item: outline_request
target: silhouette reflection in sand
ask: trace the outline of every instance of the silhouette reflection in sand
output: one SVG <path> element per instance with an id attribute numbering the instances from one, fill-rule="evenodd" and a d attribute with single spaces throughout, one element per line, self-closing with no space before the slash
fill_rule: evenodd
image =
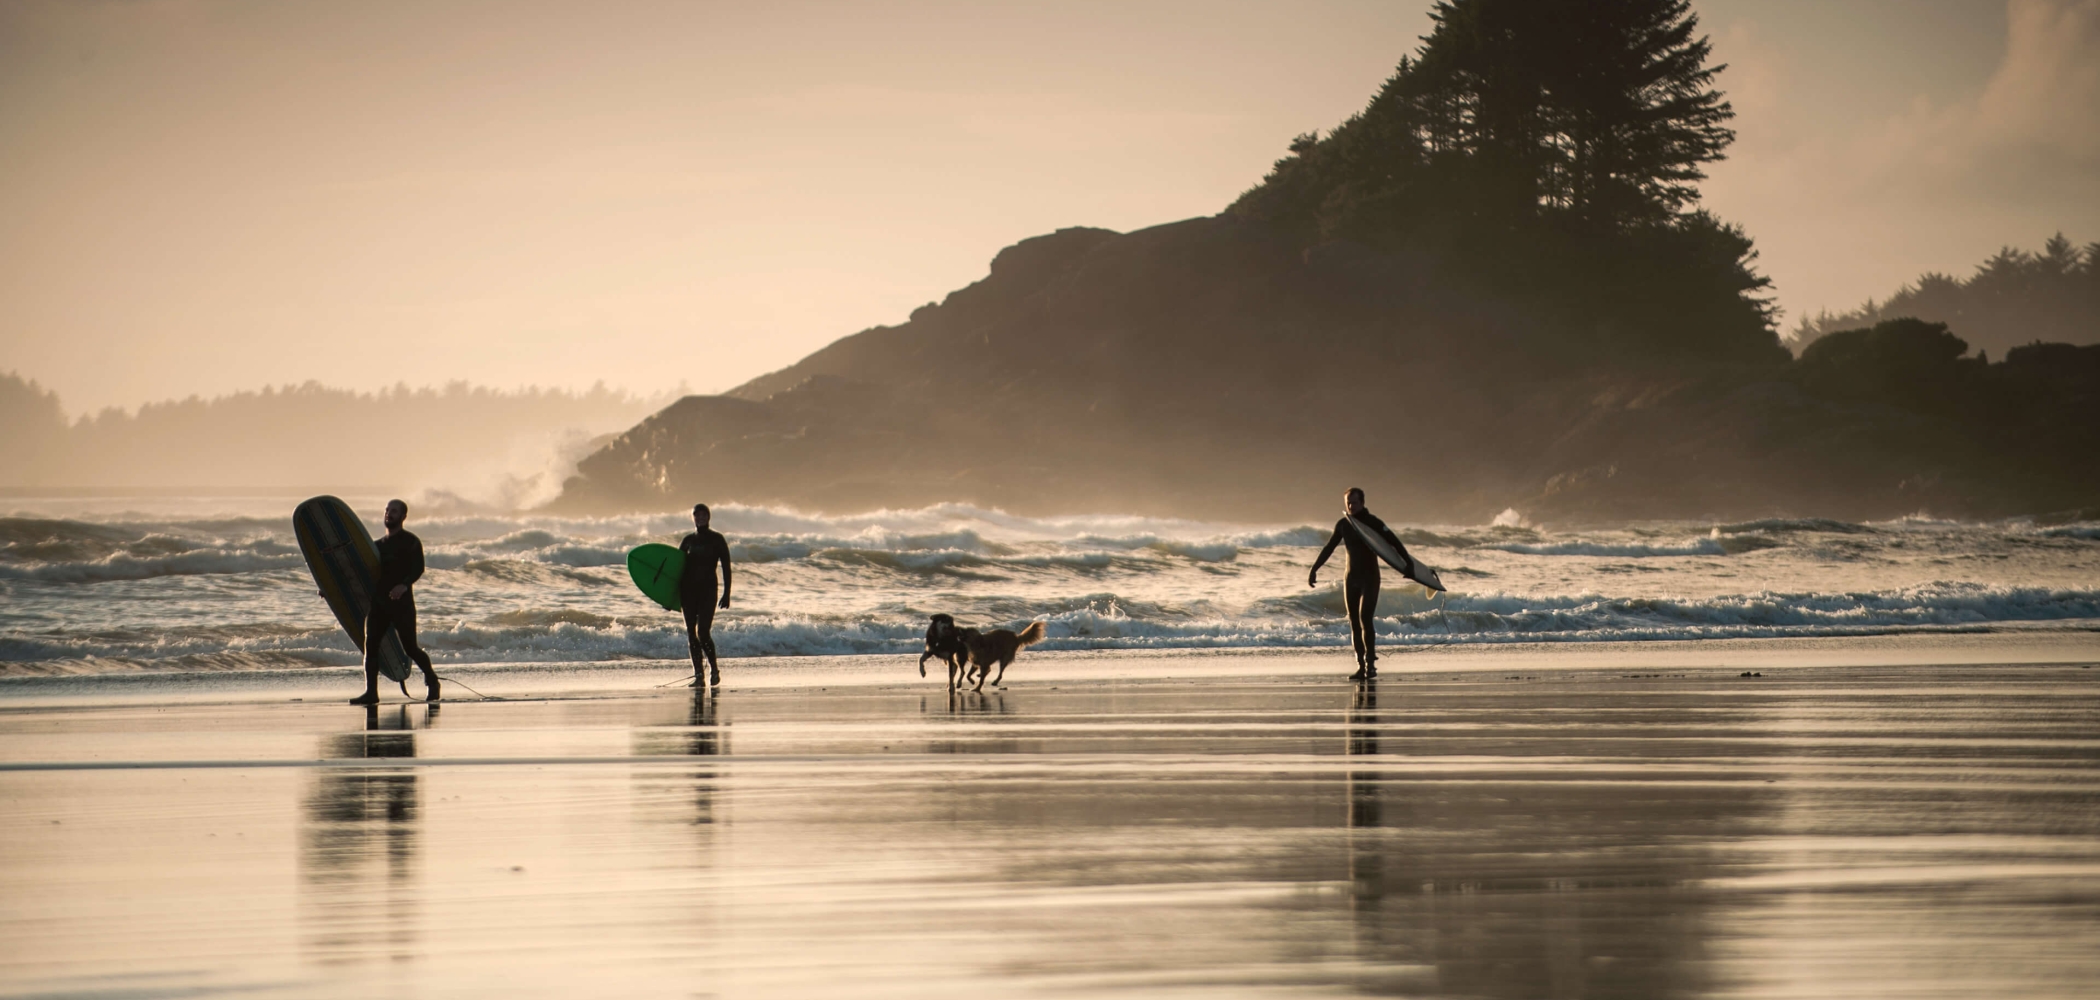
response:
<path id="1" fill-rule="evenodd" d="M 314 769 L 305 803 L 300 846 L 300 905 L 303 950 L 314 960 L 330 964 L 384 959 L 398 961 L 416 958 L 421 920 L 418 870 L 422 851 L 419 776 L 415 767 L 385 764 L 417 757 L 414 729 L 434 726 L 442 709 L 437 705 L 387 707 L 367 706 L 364 731 L 323 737 L 318 754 L 332 763 Z"/>

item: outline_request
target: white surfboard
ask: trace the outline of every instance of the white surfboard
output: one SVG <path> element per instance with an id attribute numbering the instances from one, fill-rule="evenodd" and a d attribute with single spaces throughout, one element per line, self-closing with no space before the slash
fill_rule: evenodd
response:
<path id="1" fill-rule="evenodd" d="M 1349 522 L 1359 535 L 1381 559 L 1408 578 L 1438 593 L 1446 589 L 1434 569 L 1414 559 L 1400 546 L 1369 525 L 1352 516 L 1348 516 Z"/>

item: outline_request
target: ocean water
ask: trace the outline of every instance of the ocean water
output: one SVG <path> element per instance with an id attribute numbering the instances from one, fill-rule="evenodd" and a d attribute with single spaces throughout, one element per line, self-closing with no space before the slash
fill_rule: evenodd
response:
<path id="1" fill-rule="evenodd" d="M 1384 645 L 1655 640 L 2029 630 L 2100 630 L 2100 523 L 1792 520 L 1634 523 L 1607 529 L 1551 530 L 1523 525 L 1511 514 L 1490 525 L 1411 525 L 1404 511 L 1380 510 L 1420 559 L 1438 568 L 1452 592 L 1437 600 L 1388 571 L 1377 624 Z M 735 606 L 717 617 L 717 644 L 725 657 L 831 654 L 915 655 L 929 614 L 943 611 L 980 628 L 1046 621 L 1049 649 L 1345 646 L 1349 640 L 1339 588 L 1345 555 L 1339 552 L 1314 589 L 1305 574 L 1338 512 L 1308 511 L 1303 523 L 1248 525 L 1109 515 L 1034 518 L 960 505 L 826 517 L 783 509 L 719 505 L 714 526 L 729 537 L 736 565 Z M 0 675 L 261 669 L 357 663 L 357 653 L 315 592 L 288 521 L 297 497 L 12 498 L 0 520 Z M 679 617 L 646 601 L 625 577 L 624 553 L 645 541 L 675 542 L 691 525 L 687 514 L 577 519 L 483 512 L 411 517 L 431 567 L 418 589 L 423 643 L 439 664 L 684 659 Z M 383 496 L 346 496 L 375 529 Z"/>

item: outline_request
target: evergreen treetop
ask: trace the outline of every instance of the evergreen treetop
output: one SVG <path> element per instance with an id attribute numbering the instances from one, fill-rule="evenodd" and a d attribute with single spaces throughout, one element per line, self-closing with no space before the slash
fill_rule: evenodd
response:
<path id="1" fill-rule="evenodd" d="M 1785 360 L 1773 331 L 1773 311 L 1761 294 L 1770 283 L 1750 269 L 1756 253 L 1742 231 L 1695 209 L 1704 165 L 1721 159 L 1735 135 L 1727 126 L 1734 112 L 1715 85 L 1723 66 L 1708 64 L 1712 50 L 1686 0 L 1441 0 L 1431 13 L 1435 27 L 1362 111 L 1325 136 L 1300 135 L 1265 180 L 1234 203 L 1231 214 L 1276 225 L 1308 244 L 1338 239 L 1425 253 L 1451 278 L 1524 302 L 1565 327 L 1584 346 L 1774 362 Z"/>

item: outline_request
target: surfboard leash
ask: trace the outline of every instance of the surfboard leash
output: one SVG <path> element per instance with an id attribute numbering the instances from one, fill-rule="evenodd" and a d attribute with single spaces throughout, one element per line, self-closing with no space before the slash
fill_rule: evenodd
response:
<path id="1" fill-rule="evenodd" d="M 450 684 L 455 684 L 482 699 L 490 701 L 503 701 L 508 699 L 486 695 L 463 682 L 448 676 L 437 674 L 433 670 L 433 676 L 443 683 Z M 401 683 L 404 694 L 414 700 L 412 695 L 407 694 L 404 679 Z M 426 689 L 426 698 L 421 700 L 428 704 Z"/>
<path id="2" fill-rule="evenodd" d="M 457 684 L 467 690 L 471 693 L 485 700 L 506 700 L 490 696 L 485 694 L 464 683 L 453 678 L 441 675 L 437 675 L 441 681 L 449 683 Z"/>

